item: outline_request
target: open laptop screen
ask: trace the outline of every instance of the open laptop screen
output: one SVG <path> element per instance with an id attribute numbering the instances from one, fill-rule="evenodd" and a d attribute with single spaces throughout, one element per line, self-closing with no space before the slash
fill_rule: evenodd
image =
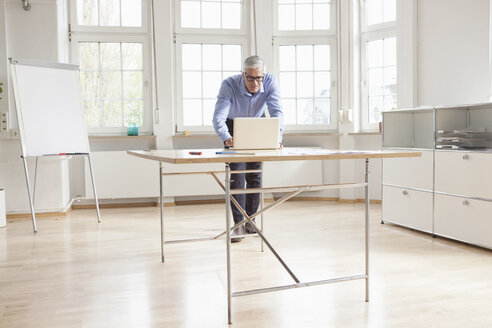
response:
<path id="1" fill-rule="evenodd" d="M 239 150 L 246 149 L 244 150 L 278 149 L 279 145 L 280 122 L 279 118 L 274 117 L 272 118 L 234 118 L 234 149 Z"/>

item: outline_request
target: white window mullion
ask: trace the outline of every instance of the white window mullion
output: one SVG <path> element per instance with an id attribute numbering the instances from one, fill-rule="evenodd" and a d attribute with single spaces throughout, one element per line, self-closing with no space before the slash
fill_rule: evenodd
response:
<path id="1" fill-rule="evenodd" d="M 202 126 L 206 125 L 204 123 L 204 92 L 203 88 L 204 78 L 204 66 L 203 59 L 204 55 L 203 48 L 203 44 L 201 44 L 201 62 L 200 77 L 201 81 L 200 85 L 201 89 L 200 93 L 201 97 L 200 101 L 201 105 L 201 118 Z M 220 47 L 221 49 L 222 51 L 222 47 Z"/>
<path id="2" fill-rule="evenodd" d="M 298 97 L 298 68 L 297 61 L 298 55 L 297 50 L 298 50 L 297 46 L 294 47 L 295 51 L 295 59 L 294 63 L 295 69 L 294 75 L 295 79 L 295 99 L 294 97 L 295 105 L 295 114 L 296 118 L 295 123 L 297 125 L 299 125 L 299 111 L 298 104 L 299 106 Z"/>
<path id="3" fill-rule="evenodd" d="M 312 111 L 313 120 L 317 119 L 316 118 L 316 110 L 315 112 L 316 104 L 316 96 L 315 89 L 316 91 L 315 74 L 315 58 L 314 60 L 315 48 L 313 44 L 312 49 L 313 47 L 312 54 L 313 67 L 312 74 L 312 83 L 313 87 L 312 94 L 312 100 L 313 104 Z"/>
<path id="4" fill-rule="evenodd" d="M 121 104 L 121 111 L 122 109 L 121 117 L 123 125 L 123 127 L 126 123 L 130 124 L 128 123 L 130 122 L 125 122 L 126 119 L 124 102 L 125 102 L 124 86 L 125 80 L 124 82 L 123 62 L 123 48 L 122 43 L 119 44 L 120 50 L 120 69 L 121 83 L 120 87 L 121 91 L 121 98 L 120 96 Z M 120 7 L 121 5 L 121 0 L 120 2 Z"/>
<path id="5" fill-rule="evenodd" d="M 122 4 L 121 0 L 119 0 L 119 11 L 120 25 L 124 24 L 123 23 L 123 21 L 122 17 L 123 19 L 122 10 Z"/>
<path id="6" fill-rule="evenodd" d="M 220 5 L 220 18 L 221 16 L 220 23 L 220 27 L 222 30 L 223 26 L 223 18 L 222 20 L 223 14 L 223 2 L 221 2 Z"/>
<path id="7" fill-rule="evenodd" d="M 103 94 L 102 87 L 102 70 L 101 49 L 101 44 L 102 43 L 98 42 L 98 62 L 99 60 L 98 66 L 99 64 L 98 71 L 98 97 L 95 99 L 98 101 L 99 109 L 99 117 L 97 125 L 98 127 L 100 126 L 102 121 L 103 121 L 103 115 L 104 103 L 101 99 Z"/>

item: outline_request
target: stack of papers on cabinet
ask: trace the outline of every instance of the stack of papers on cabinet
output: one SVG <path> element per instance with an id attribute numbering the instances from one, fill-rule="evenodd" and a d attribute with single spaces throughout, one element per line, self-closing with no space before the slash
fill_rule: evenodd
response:
<path id="1" fill-rule="evenodd" d="M 438 130 L 436 138 L 436 149 L 475 149 L 492 148 L 492 132 L 477 132 L 462 130 Z"/>

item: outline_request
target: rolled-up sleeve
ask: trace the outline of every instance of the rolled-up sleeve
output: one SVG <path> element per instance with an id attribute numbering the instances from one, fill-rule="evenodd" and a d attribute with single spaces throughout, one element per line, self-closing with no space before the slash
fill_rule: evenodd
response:
<path id="1" fill-rule="evenodd" d="M 282 141 L 283 129 L 283 114 L 281 102 L 280 91 L 278 82 L 276 78 L 272 74 L 271 86 L 266 100 L 268 111 L 271 117 L 279 117 L 280 121 L 280 134 L 279 138 L 280 142 Z"/>
<path id="2" fill-rule="evenodd" d="M 227 80 L 224 80 L 222 83 L 218 94 L 213 117 L 213 125 L 216 132 L 220 139 L 224 141 L 231 137 L 226 124 L 226 120 L 231 106 L 232 100 L 232 92 L 231 88 L 228 84 Z"/>

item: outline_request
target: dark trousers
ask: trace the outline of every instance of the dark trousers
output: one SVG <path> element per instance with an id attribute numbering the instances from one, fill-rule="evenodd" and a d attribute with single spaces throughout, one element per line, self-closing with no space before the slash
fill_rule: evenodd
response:
<path id="1" fill-rule="evenodd" d="M 230 189 L 258 188 L 261 187 L 261 173 L 249 173 L 231 174 Z M 239 194 L 233 196 L 235 199 L 246 212 L 250 216 L 257 212 L 261 195 L 257 193 L 255 194 Z M 261 162 L 250 162 L 246 163 L 230 163 L 230 167 L 231 171 L 238 170 L 258 170 L 261 166 Z M 231 207 L 235 224 L 240 222 L 244 219 L 242 214 L 231 201 Z M 233 120 L 227 119 L 226 124 L 229 130 L 229 132 L 233 137 Z"/>

